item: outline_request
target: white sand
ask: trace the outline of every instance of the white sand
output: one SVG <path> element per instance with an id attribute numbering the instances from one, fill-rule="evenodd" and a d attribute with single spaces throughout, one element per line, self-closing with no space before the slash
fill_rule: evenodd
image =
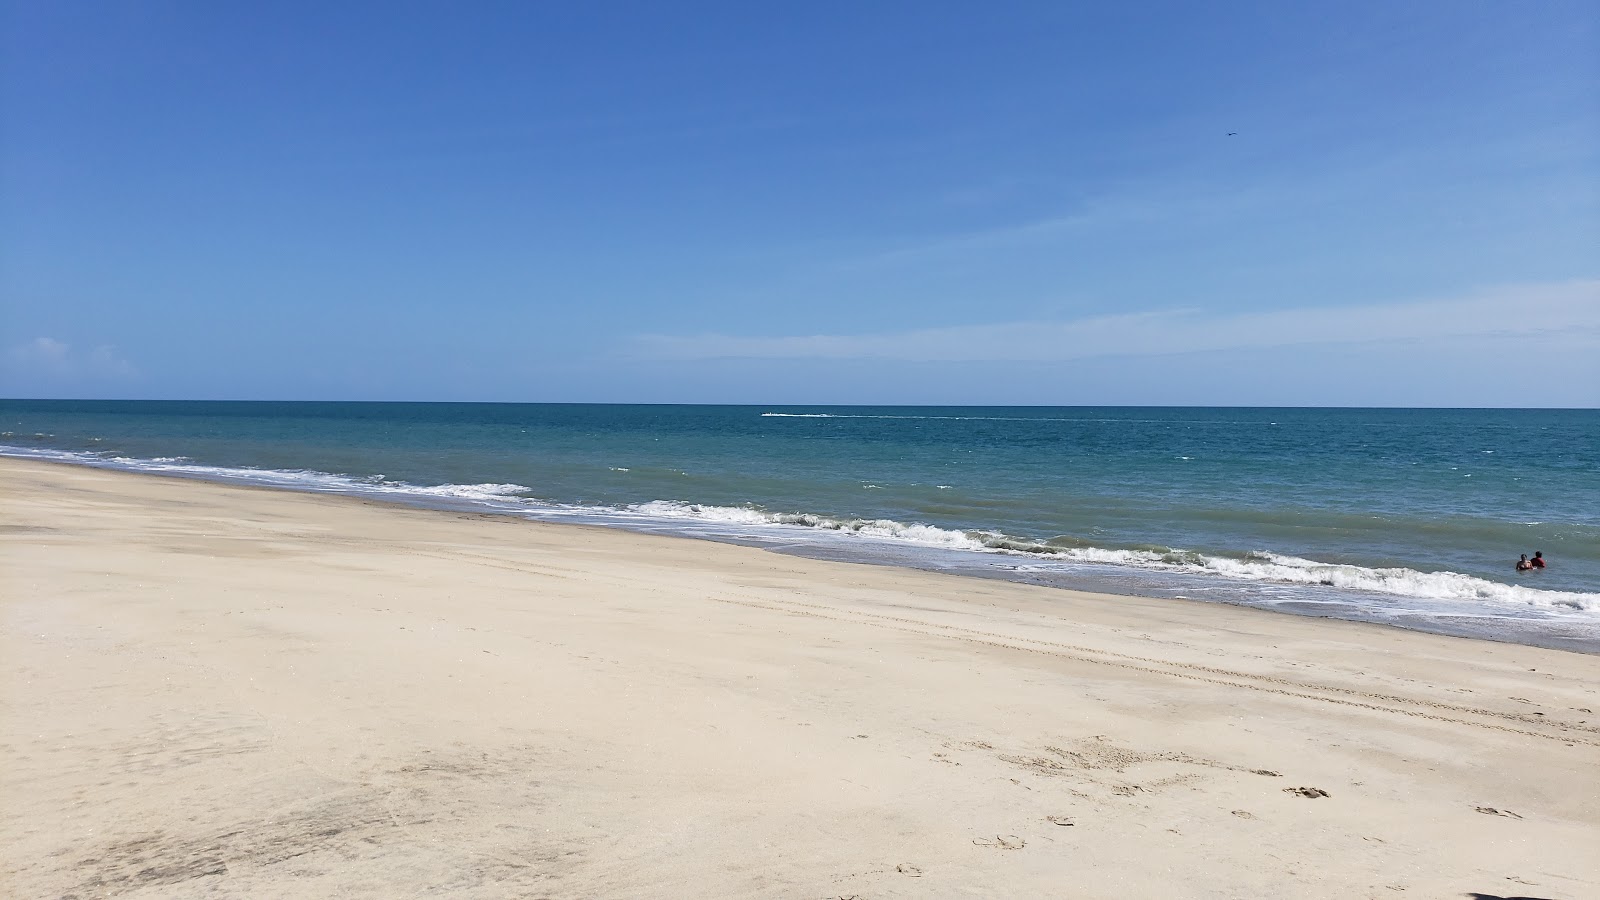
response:
<path id="1" fill-rule="evenodd" d="M 1092 595 L 885 568 L 813 561 L 723 545 L 8 460 L 0 461 L 0 889 L 4 897 L 905 897 L 1600 897 L 1600 675 L 1600 657 L 1194 603 Z"/>

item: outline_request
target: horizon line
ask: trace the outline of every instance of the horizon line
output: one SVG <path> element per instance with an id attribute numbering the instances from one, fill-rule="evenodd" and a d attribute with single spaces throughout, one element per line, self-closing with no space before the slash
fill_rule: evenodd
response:
<path id="1" fill-rule="evenodd" d="M 831 408 L 854 409 L 879 408 L 940 409 L 1242 409 L 1265 410 L 1420 410 L 1443 411 L 1600 411 L 1600 406 L 1439 406 L 1332 404 L 1302 405 L 1202 404 L 1072 404 L 934 403 L 827 403 L 781 403 L 654 401 L 428 400 L 207 398 L 30 397 L 0 397 L 0 403 L 138 403 L 391 404 L 542 406 L 621 406 L 785 408 Z"/>

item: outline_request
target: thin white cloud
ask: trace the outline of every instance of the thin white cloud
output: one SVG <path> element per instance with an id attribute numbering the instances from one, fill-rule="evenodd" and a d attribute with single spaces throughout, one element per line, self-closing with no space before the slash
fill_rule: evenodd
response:
<path id="1" fill-rule="evenodd" d="M 137 369 L 108 345 L 101 345 L 85 351 L 76 349 L 68 343 L 46 336 L 42 336 L 11 348 L 5 354 L 6 367 L 17 376 L 59 379 L 100 378 L 124 379 L 137 376 Z"/>
<path id="2" fill-rule="evenodd" d="M 845 270 L 923 263 L 928 260 L 974 253 L 982 253 L 1029 245 L 1051 246 L 1073 236 L 1093 233 L 1098 230 L 1162 219 L 1181 218 L 1201 209 L 1210 217 L 1242 204 L 1245 192 L 1235 190 L 1227 195 L 1192 192 L 1181 197 L 1168 196 L 1160 203 L 1133 196 L 1103 198 L 1072 212 L 974 231 L 909 242 L 899 246 L 835 263 L 834 268 Z"/>
<path id="3" fill-rule="evenodd" d="M 1540 186 L 1506 172 L 1581 170 L 1557 181 L 1556 195 L 1593 195 L 1585 155 L 1592 141 L 1587 131 L 1569 126 L 1553 126 L 1476 145 L 1468 158 L 1443 153 L 1453 163 L 1441 168 L 1441 148 L 1429 142 L 1397 147 L 1390 140 L 1332 144 L 1315 152 L 1296 156 L 1294 166 L 1252 170 L 1248 175 L 1204 176 L 1207 167 L 1194 164 L 1190 146 L 1184 159 L 1127 179 L 1096 184 L 1096 192 L 1072 208 L 1022 221 L 931 237 L 906 236 L 879 250 L 833 263 L 834 268 L 847 270 L 923 265 L 932 261 L 1027 247 L 1068 247 L 1081 238 L 1129 228 L 1145 229 L 1157 224 L 1190 230 L 1241 219 L 1252 220 L 1289 210 L 1302 217 L 1306 210 L 1358 208 L 1356 197 L 1367 205 L 1386 195 L 1395 179 L 1410 181 L 1419 173 L 1428 173 L 1427 183 L 1451 185 L 1455 196 L 1465 195 L 1462 185 L 1469 184 L 1477 206 L 1506 195 L 1523 204 L 1539 197 Z M 947 190 L 940 199 L 949 202 L 999 196 L 993 182 Z M 1152 141 L 1185 143 L 1203 123 L 1187 120 Z M 1039 179 L 1061 193 L 1072 183 L 1058 177 Z"/>
<path id="4" fill-rule="evenodd" d="M 1357 344 L 1477 336 L 1561 333 L 1565 347 L 1574 339 L 1600 352 L 1600 279 L 1503 287 L 1461 298 L 1347 307 L 1316 307 L 1259 312 L 1217 313 L 1192 309 L 1156 310 L 1052 322 L 1005 322 L 872 334 L 824 334 L 762 337 L 719 334 L 638 336 L 635 341 L 642 356 L 664 360 L 749 359 L 858 359 L 960 362 L 997 361 L 1059 361 L 1114 356 L 1152 356 L 1239 349 L 1325 344 Z"/>

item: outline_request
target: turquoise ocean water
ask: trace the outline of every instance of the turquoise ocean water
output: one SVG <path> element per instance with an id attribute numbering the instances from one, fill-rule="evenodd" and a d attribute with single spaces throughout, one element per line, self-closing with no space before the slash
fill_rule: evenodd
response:
<path id="1" fill-rule="evenodd" d="M 1294 613 L 1384 622 L 1412 628 L 1600 652 L 1600 410 L 788 407 L 357 403 L 0 401 L 0 454 L 613 526 L 751 544 L 803 555 L 917 567 L 1057 586 L 1268 607 Z M 1542 550 L 1551 568 L 1519 577 L 1512 569 L 1517 554 Z"/>

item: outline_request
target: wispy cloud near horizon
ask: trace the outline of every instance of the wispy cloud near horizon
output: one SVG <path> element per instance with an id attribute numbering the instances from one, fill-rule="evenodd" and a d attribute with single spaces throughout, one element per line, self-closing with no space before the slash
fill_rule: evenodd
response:
<path id="1" fill-rule="evenodd" d="M 880 333 L 747 336 L 714 333 L 694 335 L 638 335 L 632 340 L 636 355 L 651 359 L 684 361 L 722 359 L 812 359 L 941 362 L 1048 362 L 1114 356 L 1153 356 L 1304 345 L 1385 343 L 1458 337 L 1559 333 L 1568 347 L 1573 338 L 1600 353 L 1600 278 L 1551 283 L 1502 286 L 1456 298 L 1342 307 L 1308 307 L 1259 312 L 1217 313 L 1199 309 L 1159 309 L 1058 321 L 1011 321 Z"/>
<path id="2" fill-rule="evenodd" d="M 75 348 L 68 343 L 46 336 L 42 336 L 7 349 L 2 361 L 7 374 L 15 378 L 73 379 L 87 378 L 120 380 L 136 377 L 139 371 L 110 345 L 102 345 L 86 351 Z"/>

